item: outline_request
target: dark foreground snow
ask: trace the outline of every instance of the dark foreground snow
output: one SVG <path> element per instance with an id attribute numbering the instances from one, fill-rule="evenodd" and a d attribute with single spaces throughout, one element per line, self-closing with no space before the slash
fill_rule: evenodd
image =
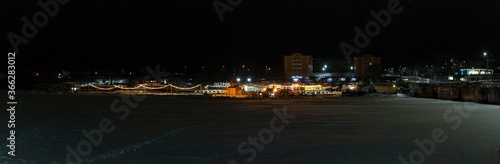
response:
<path id="1" fill-rule="evenodd" d="M 76 153 L 87 163 L 255 163 L 400 163 L 400 155 L 404 160 L 423 161 L 427 163 L 500 163 L 500 107 L 495 105 L 473 104 L 449 101 L 402 97 L 385 98 L 373 97 L 364 97 L 316 99 L 269 99 L 255 100 L 233 99 L 214 99 L 194 97 L 147 96 L 143 101 L 137 101 L 131 98 L 128 104 L 117 95 L 34 94 L 19 93 L 18 98 L 19 103 L 16 108 L 16 158 L 7 154 L 9 149 L 4 146 L 0 148 L 0 163 L 66 163 L 66 158 L 76 161 Z M 4 123 L 0 129 L 1 145 L 6 145 L 8 113 L 4 111 L 0 115 L 0 121 Z M 92 141 L 82 133 L 83 129 L 91 134 Z M 284 116 L 278 117 L 285 109 L 288 114 L 288 119 Z M 124 109 L 130 109 L 130 114 L 124 115 Z M 74 150 L 75 154 L 68 155 L 68 149 Z M 99 127 L 103 127 L 108 133 L 103 132 Z M 421 142 L 420 148 L 414 141 Z M 100 125 L 101 121 L 108 124 Z M 97 133 L 102 133 L 101 139 Z"/>

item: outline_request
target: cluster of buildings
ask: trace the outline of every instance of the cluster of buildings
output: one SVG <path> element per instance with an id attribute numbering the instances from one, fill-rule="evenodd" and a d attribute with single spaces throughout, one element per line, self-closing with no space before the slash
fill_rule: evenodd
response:
<path id="1" fill-rule="evenodd" d="M 415 64 L 384 68 L 381 67 L 381 57 L 376 56 L 369 54 L 362 55 L 355 57 L 353 61 L 326 59 L 313 59 L 313 57 L 299 53 L 283 56 L 285 82 L 330 82 L 350 82 L 363 81 L 367 82 L 372 81 L 393 81 L 402 80 L 410 78 L 423 80 L 429 82 L 463 82 L 496 80 L 500 79 L 500 66 L 488 59 L 486 62 L 460 59 L 449 54 L 437 54 L 425 61 L 415 61 Z"/>
<path id="2" fill-rule="evenodd" d="M 348 81 L 355 82 L 364 78 L 368 77 L 369 71 L 372 69 L 380 69 L 381 58 L 373 55 L 368 54 L 357 57 L 354 58 L 354 63 L 345 60 L 323 59 L 313 59 L 313 57 L 308 55 L 304 55 L 300 53 L 294 53 L 294 54 L 283 56 L 285 81 L 294 82 L 343 82 Z"/>
<path id="3" fill-rule="evenodd" d="M 165 68 L 160 67 L 155 70 L 161 72 L 161 80 L 157 81 L 153 79 L 143 80 L 143 77 L 149 73 L 142 69 L 137 68 L 133 69 L 81 71 L 80 72 L 66 71 L 27 72 L 19 75 L 27 79 L 25 85 L 29 88 L 36 88 L 49 86 L 63 82 L 72 82 L 76 84 L 111 85 L 133 85 L 149 83 L 170 84 L 181 87 L 188 87 L 200 84 L 207 85 L 228 83 L 234 75 L 233 81 L 244 84 L 259 84 L 264 85 L 271 84 L 293 84 L 297 83 L 310 84 L 326 84 L 329 86 L 335 86 L 339 84 L 350 84 L 361 81 L 366 82 L 379 81 L 384 82 L 388 81 L 392 82 L 409 80 L 419 82 L 448 81 L 475 81 L 482 80 L 499 79 L 500 66 L 496 65 L 494 60 L 488 60 L 488 66 L 483 62 L 464 60 L 459 59 L 447 54 L 441 55 L 435 55 L 431 62 L 426 62 L 429 64 L 402 65 L 398 67 L 384 68 L 381 67 L 381 57 L 369 54 L 361 55 L 354 57 L 353 61 L 347 61 L 344 59 L 316 59 L 309 55 L 305 55 L 300 53 L 292 53 L 294 54 L 284 55 L 282 60 L 283 64 L 283 69 L 277 69 L 266 66 L 265 68 L 259 69 L 242 66 L 241 69 L 225 69 L 225 65 L 219 71 L 205 71 L 204 66 L 202 70 L 187 70 L 185 66 L 184 71 L 171 73 Z M 0 78 L 6 77 L 0 73 Z"/>

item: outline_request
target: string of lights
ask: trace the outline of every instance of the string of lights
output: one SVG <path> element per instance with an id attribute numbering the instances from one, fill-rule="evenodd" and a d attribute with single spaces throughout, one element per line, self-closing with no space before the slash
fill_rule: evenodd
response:
<path id="1" fill-rule="evenodd" d="M 156 90 L 160 89 L 164 89 L 168 87 L 171 87 L 182 90 L 190 90 L 198 88 L 202 85 L 201 84 L 195 85 L 197 86 L 189 87 L 181 87 L 170 84 L 158 87 L 150 87 L 143 85 L 142 84 L 135 87 L 126 87 L 115 85 L 114 85 L 111 87 L 102 87 L 96 86 L 92 84 L 90 84 L 88 85 L 96 89 L 103 90 L 108 90 L 119 89 L 128 90 L 141 89 Z"/>

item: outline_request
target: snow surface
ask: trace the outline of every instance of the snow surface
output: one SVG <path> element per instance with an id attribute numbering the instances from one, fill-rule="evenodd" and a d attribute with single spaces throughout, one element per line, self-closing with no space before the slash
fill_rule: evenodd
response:
<path id="1" fill-rule="evenodd" d="M 86 138 L 81 131 L 99 128 L 99 121 L 108 117 L 116 128 L 110 134 L 103 134 L 103 139 L 99 146 L 94 146 L 90 154 L 82 157 L 85 163 L 226 163 L 233 160 L 243 163 L 400 163 L 399 156 L 403 156 L 407 161 L 411 152 L 420 148 L 413 141 L 430 139 L 432 130 L 442 128 L 448 137 L 444 143 L 436 144 L 436 150 L 429 156 L 425 156 L 425 163 L 500 163 L 500 106 L 480 104 L 475 104 L 478 110 L 470 112 L 470 117 L 462 119 L 462 123 L 456 131 L 450 128 L 457 122 L 446 122 L 443 118 L 445 111 L 466 103 L 449 101 L 407 97 L 382 97 L 376 96 L 354 97 L 341 97 L 317 99 L 219 99 L 199 97 L 147 96 L 145 100 L 137 103 L 137 107 L 130 110 L 130 114 L 123 121 L 118 118 L 123 114 L 111 111 L 111 102 L 121 99 L 119 95 L 18 93 L 17 98 L 19 103 L 16 108 L 16 157 L 9 156 L 7 147 L 0 147 L 0 163 L 51 163 L 55 161 L 66 164 L 66 145 L 76 149 L 78 143 Z M 270 127 L 270 121 L 275 117 L 274 108 L 282 112 L 286 105 L 287 114 L 296 115 L 281 132 L 274 133 L 274 138 L 248 162 L 249 154 L 240 154 L 237 147 L 250 136 L 257 137 L 260 130 Z M 0 132 L 0 138 L 7 138 L 7 127 L 8 112 L 0 112 L 0 122 L 5 123 Z M 278 120 L 275 125 L 279 126 L 283 123 Z M 7 145 L 7 140 L 3 140 L 3 145 Z M 116 106 L 127 106 L 121 103 Z"/>

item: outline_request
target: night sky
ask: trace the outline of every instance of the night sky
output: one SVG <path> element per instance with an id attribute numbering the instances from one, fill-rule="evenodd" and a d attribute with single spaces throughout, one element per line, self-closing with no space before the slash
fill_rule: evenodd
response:
<path id="1" fill-rule="evenodd" d="M 318 58 L 344 59 L 339 44 L 344 41 L 352 45 L 355 34 L 353 28 L 357 26 L 363 29 L 365 24 L 375 19 L 369 14 L 371 10 L 377 11 L 387 8 L 388 0 L 369 1 L 361 0 L 307 0 L 277 1 L 245 0 L 232 11 L 224 13 L 224 22 L 220 20 L 212 4 L 213 0 L 149 1 L 98 1 L 94 0 L 78 1 L 74 0 L 59 7 L 59 12 L 47 22 L 28 43 L 19 45 L 17 60 L 23 69 L 42 70 L 68 70 L 142 68 L 148 65 L 161 64 L 171 71 L 180 71 L 186 66 L 190 69 L 201 70 L 201 66 L 205 66 L 206 70 L 218 70 L 224 65 L 231 67 L 245 65 L 251 68 L 260 68 L 266 65 L 282 69 L 282 56 L 298 52 Z M 406 63 L 423 62 L 428 58 L 440 53 L 450 53 L 460 57 L 476 60 L 484 60 L 481 55 L 483 51 L 493 54 L 492 60 L 500 55 L 500 1 L 496 0 L 445 0 L 439 1 L 405 0 L 400 2 L 404 9 L 400 14 L 392 16 L 392 20 L 371 42 L 360 54 L 371 54 L 382 57 L 383 66 L 392 66 Z M 3 23 L 1 29 L 3 38 L 1 46 L 5 54 L 13 49 L 6 34 L 12 32 L 21 35 L 22 22 L 21 17 L 26 16 L 30 21 L 35 12 L 42 10 L 35 1 L 2 0 L 0 4 Z"/>

